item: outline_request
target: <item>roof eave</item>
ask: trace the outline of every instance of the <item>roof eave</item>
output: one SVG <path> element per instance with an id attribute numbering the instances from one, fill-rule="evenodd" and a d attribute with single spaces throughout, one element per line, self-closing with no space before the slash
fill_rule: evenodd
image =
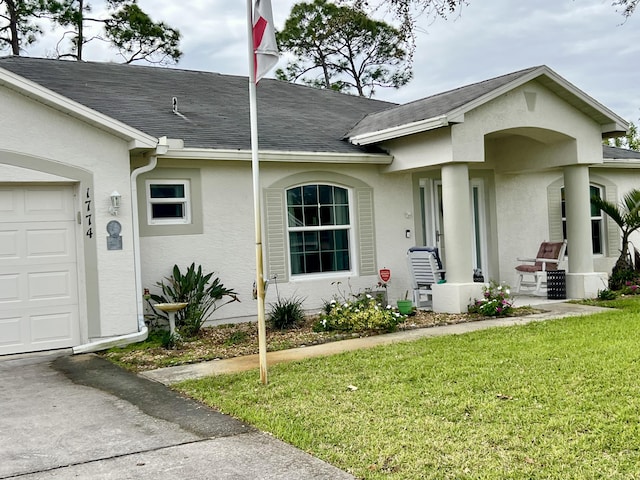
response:
<path id="1" fill-rule="evenodd" d="M 259 155 L 260 162 L 305 163 L 336 163 L 390 165 L 393 160 L 393 156 L 386 154 L 352 153 L 298 151 L 264 151 L 260 150 Z M 251 150 L 216 149 L 202 148 L 170 148 L 161 157 L 182 160 L 208 160 L 231 161 L 252 161 L 252 156 Z"/>
<path id="2" fill-rule="evenodd" d="M 363 146 L 377 143 L 405 136 L 410 135 L 448 126 L 450 122 L 447 114 L 411 123 L 382 130 L 353 136 L 348 138 L 352 144 Z"/>

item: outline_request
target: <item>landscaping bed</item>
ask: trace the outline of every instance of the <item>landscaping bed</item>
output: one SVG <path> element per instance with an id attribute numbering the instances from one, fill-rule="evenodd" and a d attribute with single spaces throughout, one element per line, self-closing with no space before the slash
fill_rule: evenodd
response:
<path id="1" fill-rule="evenodd" d="M 202 328 L 195 338 L 177 342 L 172 348 L 163 348 L 161 336 L 158 332 L 152 333 L 147 341 L 121 348 L 114 348 L 100 354 L 130 371 L 139 372 L 164 367 L 249 355 L 258 353 L 258 340 L 257 323 L 251 322 Z M 304 323 L 294 328 L 283 330 L 267 328 L 267 351 L 275 351 L 379 334 L 381 332 L 371 331 L 353 333 L 337 332 L 315 332 L 313 327 L 317 317 L 308 317 Z M 476 314 L 447 314 L 424 311 L 417 311 L 396 327 L 400 331 L 482 320 L 488 317 Z M 522 307 L 514 310 L 512 317 L 535 313 L 534 308 Z"/>

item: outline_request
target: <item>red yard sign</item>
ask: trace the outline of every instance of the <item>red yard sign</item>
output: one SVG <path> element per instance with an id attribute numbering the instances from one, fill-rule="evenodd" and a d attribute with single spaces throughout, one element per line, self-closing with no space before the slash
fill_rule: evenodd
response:
<path id="1" fill-rule="evenodd" d="M 389 269 L 383 268 L 384 269 L 380 269 L 379 274 L 380 279 L 385 283 L 389 281 L 391 276 L 391 273 Z"/>

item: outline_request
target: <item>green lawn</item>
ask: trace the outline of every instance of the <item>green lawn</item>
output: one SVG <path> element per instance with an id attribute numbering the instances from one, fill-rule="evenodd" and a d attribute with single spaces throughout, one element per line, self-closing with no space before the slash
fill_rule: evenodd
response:
<path id="1" fill-rule="evenodd" d="M 477 479 L 640 479 L 640 302 L 630 298 L 610 303 L 623 308 L 610 313 L 486 330 L 458 336 L 440 337 L 271 367 L 268 387 L 260 385 L 257 371 L 182 383 L 178 389 L 364 479 L 472 478 Z"/>

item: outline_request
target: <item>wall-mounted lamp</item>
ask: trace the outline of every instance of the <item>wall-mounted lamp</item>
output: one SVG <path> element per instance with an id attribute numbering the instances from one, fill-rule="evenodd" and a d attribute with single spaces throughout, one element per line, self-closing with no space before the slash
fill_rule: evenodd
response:
<path id="1" fill-rule="evenodd" d="M 117 191 L 113 191 L 110 196 L 111 207 L 110 205 L 109 210 L 109 211 L 112 215 L 117 216 L 121 203 L 121 196 Z"/>

